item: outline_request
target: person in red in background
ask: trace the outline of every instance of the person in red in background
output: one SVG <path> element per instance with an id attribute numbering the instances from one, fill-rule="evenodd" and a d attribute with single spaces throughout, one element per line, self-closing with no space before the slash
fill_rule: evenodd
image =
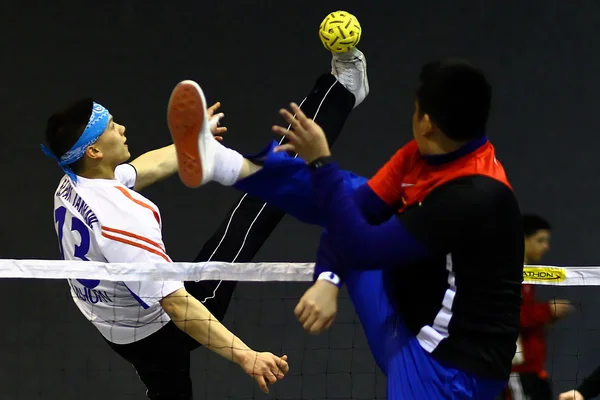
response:
<path id="1" fill-rule="evenodd" d="M 556 321 L 564 317 L 574 310 L 573 306 L 567 300 L 537 301 L 535 295 L 535 285 L 522 284 L 521 329 L 516 354 L 513 360 L 513 370 L 505 395 L 505 400 L 552 400 L 552 390 L 551 383 L 545 370 L 546 352 L 546 327 Z M 523 215 L 523 224 L 525 239 L 525 265 L 538 264 L 549 249 L 551 233 L 551 226 L 545 219 L 536 215 Z"/>

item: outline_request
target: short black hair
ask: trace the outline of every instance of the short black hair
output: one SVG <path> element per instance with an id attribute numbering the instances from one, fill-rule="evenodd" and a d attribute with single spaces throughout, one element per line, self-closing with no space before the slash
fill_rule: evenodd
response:
<path id="1" fill-rule="evenodd" d="M 448 138 L 458 141 L 473 140 L 484 136 L 491 106 L 492 89 L 483 72 L 466 61 L 457 59 L 447 59 L 428 63 L 422 66 L 419 77 L 420 83 L 416 96 L 420 111 L 420 117 L 426 114 Z"/>
<path id="2" fill-rule="evenodd" d="M 532 236 L 541 230 L 546 230 L 551 231 L 551 226 L 549 222 L 545 219 L 537 215 L 531 214 L 523 214 L 522 217 L 525 238 Z"/>
<path id="3" fill-rule="evenodd" d="M 86 127 L 93 110 L 93 98 L 82 98 L 66 106 L 49 117 L 47 121 L 45 136 L 46 142 L 48 147 L 56 157 L 60 158 L 75 144 L 82 134 Z M 75 172 L 81 167 L 81 159 L 68 166 Z"/>

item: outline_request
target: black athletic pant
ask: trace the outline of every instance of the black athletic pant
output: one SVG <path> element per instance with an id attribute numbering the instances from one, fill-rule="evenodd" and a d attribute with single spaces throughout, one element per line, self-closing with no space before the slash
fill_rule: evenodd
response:
<path id="1" fill-rule="evenodd" d="M 134 343 L 125 345 L 117 345 L 109 343 L 114 350 L 134 366 L 142 382 L 146 385 L 148 398 L 155 400 L 192 400 L 192 384 L 190 374 L 190 351 L 200 346 L 198 343 L 170 322 L 160 330 L 149 337 Z M 206 243 L 196 258 L 195 262 L 213 261 L 234 262 L 250 262 L 271 234 L 284 215 L 282 211 L 248 195 L 242 195 L 229 211 L 222 224 Z M 305 114 L 320 124 L 326 133 L 330 146 L 337 139 L 355 103 L 355 98 L 331 74 L 325 74 L 318 79 L 312 91 L 308 94 L 301 107 Z M 185 282 L 186 290 L 205 305 L 217 319 L 222 320 L 227 310 L 237 282 L 225 281 Z"/>

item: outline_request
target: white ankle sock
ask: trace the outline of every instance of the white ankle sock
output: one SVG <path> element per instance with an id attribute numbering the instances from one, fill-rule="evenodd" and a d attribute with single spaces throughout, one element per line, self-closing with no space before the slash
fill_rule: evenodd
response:
<path id="1" fill-rule="evenodd" d="M 242 155 L 236 151 L 223 146 L 220 142 L 215 141 L 215 154 L 212 178 L 215 181 L 225 186 L 231 186 L 237 181 L 241 171 L 244 159 Z"/>

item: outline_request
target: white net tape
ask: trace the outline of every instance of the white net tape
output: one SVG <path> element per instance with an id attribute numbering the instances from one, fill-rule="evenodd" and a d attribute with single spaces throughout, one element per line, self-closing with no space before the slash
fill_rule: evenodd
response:
<path id="1" fill-rule="evenodd" d="M 108 263 L 87 261 L 23 260 L 5 259 L 0 261 L 0 278 L 76 279 L 90 279 L 114 281 L 189 281 L 212 280 L 245 281 L 287 281 L 306 282 L 312 280 L 314 263 L 239 263 L 209 262 L 193 263 L 189 262 L 161 263 Z"/>
<path id="2" fill-rule="evenodd" d="M 313 278 L 313 263 L 294 263 L 282 262 L 248 263 L 205 262 L 197 263 L 185 262 L 163 263 L 109 263 L 85 261 L 43 260 L 28 260 L 2 259 L 0 263 L 0 278 L 74 279 L 92 279 L 114 281 L 189 281 L 212 280 L 245 281 L 265 282 L 270 281 L 299 282 L 310 282 Z M 600 268 L 593 267 L 524 266 L 524 282 L 529 284 L 572 286 L 600 285 Z"/>

